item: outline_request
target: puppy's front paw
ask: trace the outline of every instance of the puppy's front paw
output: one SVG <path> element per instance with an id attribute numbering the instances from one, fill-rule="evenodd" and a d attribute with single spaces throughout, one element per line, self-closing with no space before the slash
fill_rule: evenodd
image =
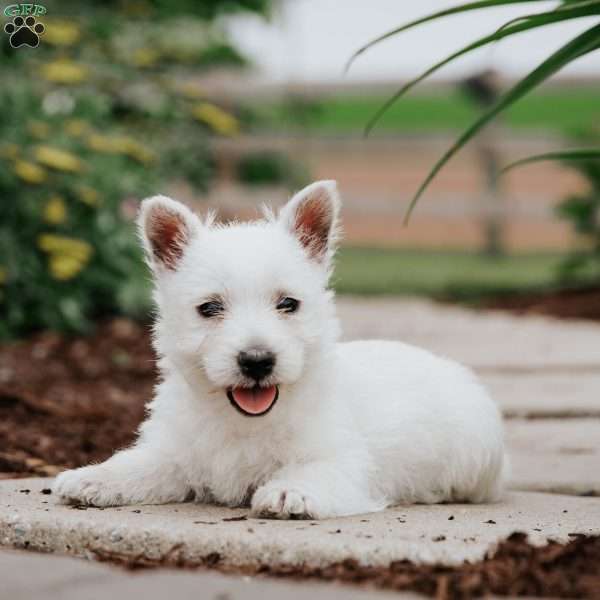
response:
<path id="1" fill-rule="evenodd" d="M 309 496 L 305 494 L 300 490 L 284 483 L 268 483 L 257 490 L 252 498 L 251 511 L 254 516 L 279 519 L 304 519 L 319 518 L 319 511 L 316 502 Z"/>
<path id="2" fill-rule="evenodd" d="M 124 500 L 122 493 L 116 488 L 110 477 L 110 470 L 101 465 L 94 465 L 64 472 L 58 475 L 53 484 L 52 490 L 60 502 L 64 504 L 82 504 L 101 507 L 123 504 Z"/>

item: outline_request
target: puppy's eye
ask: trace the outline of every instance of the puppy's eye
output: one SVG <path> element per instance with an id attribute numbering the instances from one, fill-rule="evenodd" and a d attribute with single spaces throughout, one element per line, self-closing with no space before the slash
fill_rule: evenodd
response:
<path id="1" fill-rule="evenodd" d="M 196 307 L 197 312 L 204 318 L 209 318 L 221 315 L 224 311 L 224 305 L 219 301 L 213 300 L 203 303 Z"/>
<path id="2" fill-rule="evenodd" d="M 278 303 L 276 307 L 280 312 L 289 313 L 293 313 L 298 310 L 300 305 L 300 301 L 290 297 L 286 297 L 281 299 Z"/>

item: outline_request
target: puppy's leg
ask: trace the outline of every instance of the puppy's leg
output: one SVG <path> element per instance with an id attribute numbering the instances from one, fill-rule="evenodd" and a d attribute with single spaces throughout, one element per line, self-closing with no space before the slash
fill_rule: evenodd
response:
<path id="1" fill-rule="evenodd" d="M 180 469 L 161 452 L 148 443 L 119 452 L 103 463 L 64 472 L 57 476 L 52 488 L 61 503 L 81 503 L 100 507 L 131 504 L 159 504 L 186 500 L 190 490 Z"/>
<path id="2" fill-rule="evenodd" d="M 298 465 L 287 466 L 277 472 L 269 482 L 257 489 L 252 499 L 252 514 L 279 519 L 300 518 L 326 518 L 377 511 L 383 509 L 387 504 L 384 499 L 375 499 L 370 496 L 368 488 L 368 477 L 354 466 L 354 470 L 335 461 L 321 461 Z"/>

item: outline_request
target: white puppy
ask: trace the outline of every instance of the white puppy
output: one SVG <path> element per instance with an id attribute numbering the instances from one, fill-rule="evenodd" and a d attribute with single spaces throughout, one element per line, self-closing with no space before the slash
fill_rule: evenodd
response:
<path id="1" fill-rule="evenodd" d="M 161 196 L 144 201 L 139 219 L 141 235 L 154 276 L 158 314 L 154 336 L 162 377 L 136 444 L 101 464 L 61 473 L 52 488 L 61 501 L 106 505 L 179 502 L 190 498 L 236 506 L 250 503 L 253 514 L 280 518 L 301 517 L 324 518 L 379 510 L 398 503 L 481 502 L 495 500 L 501 491 L 505 463 L 501 419 L 496 407 L 470 371 L 455 363 L 402 343 L 383 341 L 339 343 L 333 293 L 327 289 L 335 245 L 340 202 L 334 182 L 316 182 L 295 195 L 277 215 L 258 222 L 220 226 L 202 221 L 182 204 Z"/>

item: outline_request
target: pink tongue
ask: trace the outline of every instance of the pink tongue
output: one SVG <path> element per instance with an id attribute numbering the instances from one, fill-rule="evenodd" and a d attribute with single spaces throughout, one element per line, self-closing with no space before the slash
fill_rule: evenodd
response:
<path id="1" fill-rule="evenodd" d="M 235 402 L 245 411 L 251 414 L 259 414 L 268 410 L 275 400 L 276 396 L 276 386 L 271 386 L 263 388 L 259 387 L 251 388 L 232 388 L 232 394 Z"/>

